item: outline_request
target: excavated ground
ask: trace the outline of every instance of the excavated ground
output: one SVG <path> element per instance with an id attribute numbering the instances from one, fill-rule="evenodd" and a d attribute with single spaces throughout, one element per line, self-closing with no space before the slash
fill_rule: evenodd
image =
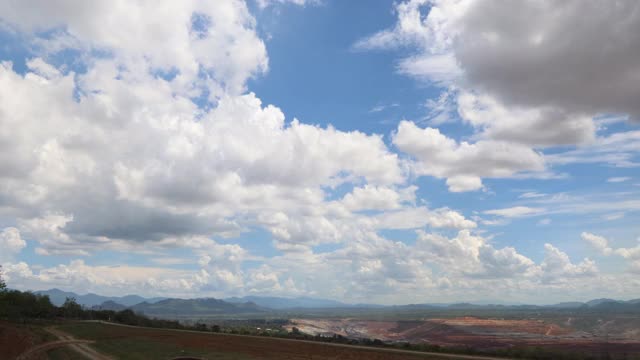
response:
<path id="1" fill-rule="evenodd" d="M 468 346 L 480 349 L 498 348 L 516 346 L 545 346 L 570 350 L 574 349 L 579 350 L 591 349 L 595 351 L 612 348 L 624 352 L 640 352 L 640 338 L 623 335 L 608 335 L 605 339 L 600 335 L 576 330 L 570 327 L 538 320 L 525 319 L 521 320 L 487 319 L 472 317 L 460 317 L 456 318 L 438 318 L 408 321 L 374 321 L 350 319 L 292 319 L 288 329 L 295 327 L 307 334 L 328 336 L 336 334 L 351 338 L 365 338 L 416 343 L 423 342 L 447 346 Z"/>

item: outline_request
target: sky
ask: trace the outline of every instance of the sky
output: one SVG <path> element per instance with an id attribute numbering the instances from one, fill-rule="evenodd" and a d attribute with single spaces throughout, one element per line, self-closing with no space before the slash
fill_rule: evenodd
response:
<path id="1" fill-rule="evenodd" d="M 329 298 L 347 302 L 391 304 L 473 301 L 544 304 L 607 297 L 630 299 L 640 297 L 640 8 L 638 1 L 527 1 L 417 0 L 389 1 L 273 0 L 97 1 L 1 0 L 0 13 L 0 263 L 8 286 L 24 290 L 60 289 L 82 293 L 196 298 L 252 295 Z"/>

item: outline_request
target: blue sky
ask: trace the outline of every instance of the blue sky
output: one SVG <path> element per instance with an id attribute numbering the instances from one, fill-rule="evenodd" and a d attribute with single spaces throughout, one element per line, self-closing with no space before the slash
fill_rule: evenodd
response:
<path id="1" fill-rule="evenodd" d="M 119 8 L 100 2 L 94 7 L 35 1 L 28 6 L 0 5 L 0 60 L 4 61 L 0 76 L 0 195 L 0 263 L 10 286 L 25 289 L 61 288 L 78 292 L 194 297 L 247 295 L 310 296 L 357 302 L 404 303 L 454 301 L 458 298 L 538 303 L 603 297 L 634 298 L 639 292 L 640 253 L 638 215 L 640 208 L 638 89 L 630 74 L 638 74 L 639 19 L 591 4 L 570 3 L 561 17 L 546 17 L 555 10 L 553 2 L 478 5 L 473 1 L 248 1 L 233 1 L 148 5 L 133 2 Z M 594 23 L 577 29 L 581 16 L 594 13 Z M 621 31 L 610 35 L 605 24 L 620 23 Z M 36 6 L 48 17 L 29 11 Z"/>

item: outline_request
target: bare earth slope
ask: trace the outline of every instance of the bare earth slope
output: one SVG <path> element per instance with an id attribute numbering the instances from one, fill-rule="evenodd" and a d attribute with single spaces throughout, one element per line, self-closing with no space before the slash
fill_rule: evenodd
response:
<path id="1" fill-rule="evenodd" d="M 628 331 L 610 332 L 603 336 L 601 329 L 606 323 L 593 328 L 591 332 L 573 328 L 570 324 L 562 325 L 537 319 L 522 319 L 518 320 L 490 319 L 471 317 L 460 317 L 456 318 L 439 318 L 405 321 L 384 321 L 349 319 L 292 319 L 288 329 L 295 327 L 306 334 L 330 336 L 335 334 L 350 338 L 365 338 L 396 342 L 427 343 L 448 346 L 467 346 L 479 349 L 492 349 L 516 346 L 543 346 L 567 350 L 587 350 L 600 351 L 605 348 L 627 353 L 640 353 L 640 339 L 635 332 Z"/>

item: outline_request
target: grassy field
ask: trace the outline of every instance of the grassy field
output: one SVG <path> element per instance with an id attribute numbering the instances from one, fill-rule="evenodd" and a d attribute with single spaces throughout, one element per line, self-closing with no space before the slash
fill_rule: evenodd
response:
<path id="1" fill-rule="evenodd" d="M 177 356 L 194 356 L 210 359 L 266 359 L 291 360 L 304 359 L 323 360 L 336 359 L 409 360 L 442 359 L 446 357 L 417 354 L 406 354 L 380 351 L 376 349 L 366 349 L 332 346 L 327 344 L 278 339 L 263 337 L 251 337 L 157 329 L 127 327 L 98 323 L 77 322 L 59 326 L 59 329 L 81 339 L 94 340 L 93 348 L 118 359 L 132 360 L 153 359 L 170 359 Z"/>
<path id="2" fill-rule="evenodd" d="M 60 348 L 48 351 L 47 354 L 49 360 L 86 360 L 86 358 L 80 354 L 73 350 L 65 347 Z"/>
<path id="3" fill-rule="evenodd" d="M 122 360 L 129 359 L 169 359 L 180 356 L 191 356 L 219 360 L 249 360 L 254 358 L 245 354 L 218 351 L 214 348 L 184 341 L 187 336 L 183 333 L 151 329 L 139 329 L 96 323 L 71 323 L 57 327 L 61 330 L 79 339 L 84 339 L 97 341 L 91 346 L 101 352 Z"/>

